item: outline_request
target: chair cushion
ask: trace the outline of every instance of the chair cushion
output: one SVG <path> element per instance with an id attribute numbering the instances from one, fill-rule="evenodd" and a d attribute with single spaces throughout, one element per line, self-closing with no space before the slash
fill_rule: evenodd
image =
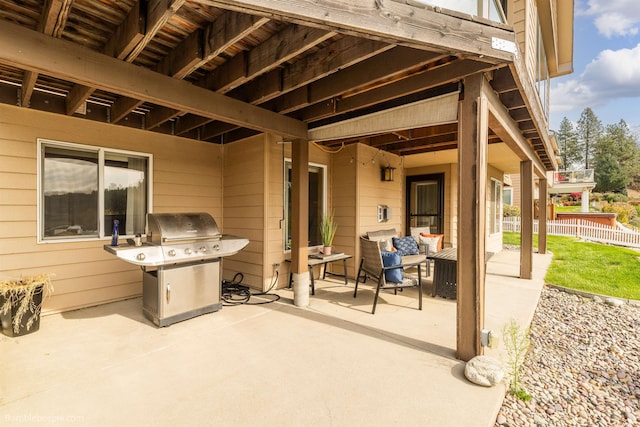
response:
<path id="1" fill-rule="evenodd" d="M 419 239 L 421 244 L 428 244 L 430 251 L 437 252 L 443 249 L 443 240 L 444 234 L 434 234 L 420 233 Z"/>
<path id="2" fill-rule="evenodd" d="M 382 251 L 381 253 L 383 264 L 383 266 L 387 267 L 394 266 L 400 266 L 402 262 L 401 256 L 397 252 L 387 251 Z M 385 271 L 385 279 L 387 282 L 398 283 L 403 283 L 403 272 L 402 268 L 398 268 Z"/>
<path id="3" fill-rule="evenodd" d="M 393 237 L 393 245 L 401 256 L 410 255 L 414 255 L 419 254 L 419 249 L 415 238 L 410 236 L 399 238 Z"/>

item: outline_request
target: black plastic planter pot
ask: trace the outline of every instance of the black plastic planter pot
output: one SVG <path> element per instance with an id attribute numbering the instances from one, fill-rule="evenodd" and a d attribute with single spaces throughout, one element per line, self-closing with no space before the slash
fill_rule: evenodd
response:
<path id="1" fill-rule="evenodd" d="M 11 337 L 21 336 L 38 331 L 40 323 L 40 317 L 43 295 L 43 285 L 38 285 L 34 292 L 32 300 L 29 304 L 27 310 L 19 321 L 19 326 L 16 332 L 15 328 L 16 318 L 21 303 L 24 298 L 24 293 L 14 294 L 7 297 L 0 295 L 0 307 L 4 304 L 7 298 L 11 298 L 11 308 L 5 313 L 0 312 L 0 319 L 2 326 L 2 333 Z"/>

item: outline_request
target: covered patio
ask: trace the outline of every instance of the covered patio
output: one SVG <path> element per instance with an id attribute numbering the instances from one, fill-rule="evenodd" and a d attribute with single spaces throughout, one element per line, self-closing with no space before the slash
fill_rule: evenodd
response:
<path id="1" fill-rule="evenodd" d="M 423 311 L 417 311 L 414 290 L 384 295 L 375 316 L 369 314 L 373 295 L 372 286 L 364 286 L 356 299 L 352 297 L 353 281 L 346 287 L 340 278 L 316 282 L 317 290 L 306 309 L 292 305 L 293 291 L 280 289 L 281 301 L 270 304 L 226 307 L 221 311 L 158 329 L 143 316 L 139 298 L 43 317 L 40 332 L 17 338 L 0 337 L 3 364 L 0 391 L 2 398 L 2 424 L 6 426 L 55 423 L 63 425 L 230 425 L 239 426 L 276 425 L 283 426 L 314 425 L 356 426 L 391 425 L 492 426 L 505 394 L 504 385 L 486 389 L 464 380 L 464 362 L 456 359 L 456 301 L 425 296 Z M 532 280 L 519 279 L 519 251 L 504 251 L 493 256 L 487 264 L 486 291 L 486 326 L 498 332 L 511 317 L 524 327 L 532 318 L 551 256 L 534 254 Z M 487 354 L 505 360 L 502 350 L 486 349 Z"/>

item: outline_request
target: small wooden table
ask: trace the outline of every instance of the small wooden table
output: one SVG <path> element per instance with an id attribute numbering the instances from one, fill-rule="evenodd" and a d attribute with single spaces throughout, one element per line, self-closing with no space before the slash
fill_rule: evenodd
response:
<path id="1" fill-rule="evenodd" d="M 457 248 L 447 248 L 429 255 L 428 258 L 434 260 L 434 275 L 432 296 L 437 296 L 454 299 L 457 298 Z"/>
<path id="2" fill-rule="evenodd" d="M 347 267 L 347 260 L 353 257 L 351 255 L 340 253 L 330 255 L 310 254 L 308 258 L 308 263 L 310 278 L 310 284 L 312 295 L 315 295 L 315 283 L 313 269 L 314 266 L 322 265 L 322 279 L 325 279 L 327 263 L 342 261 L 344 270 L 344 282 L 346 286 L 348 284 Z M 289 278 L 289 289 L 292 285 L 292 272 L 290 269 Z M 285 261 L 290 263 L 292 259 L 285 259 Z"/>

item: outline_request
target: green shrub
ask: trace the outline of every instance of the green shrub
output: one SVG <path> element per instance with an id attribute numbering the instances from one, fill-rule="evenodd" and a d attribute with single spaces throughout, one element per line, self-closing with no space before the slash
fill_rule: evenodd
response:
<path id="1" fill-rule="evenodd" d="M 605 203 L 602 208 L 602 212 L 611 213 L 617 213 L 617 219 L 619 222 L 628 224 L 632 220 L 638 216 L 638 211 L 637 213 L 636 208 L 628 203 L 616 202 L 611 203 Z"/>
<path id="2" fill-rule="evenodd" d="M 503 216 L 506 217 L 519 217 L 521 213 L 520 208 L 520 207 L 513 205 L 504 204 L 503 207 Z"/>
<path id="3" fill-rule="evenodd" d="M 627 196 L 623 194 L 619 193 L 605 193 L 603 196 L 604 200 L 605 200 L 610 203 L 622 202 L 626 202 L 629 200 Z"/>

